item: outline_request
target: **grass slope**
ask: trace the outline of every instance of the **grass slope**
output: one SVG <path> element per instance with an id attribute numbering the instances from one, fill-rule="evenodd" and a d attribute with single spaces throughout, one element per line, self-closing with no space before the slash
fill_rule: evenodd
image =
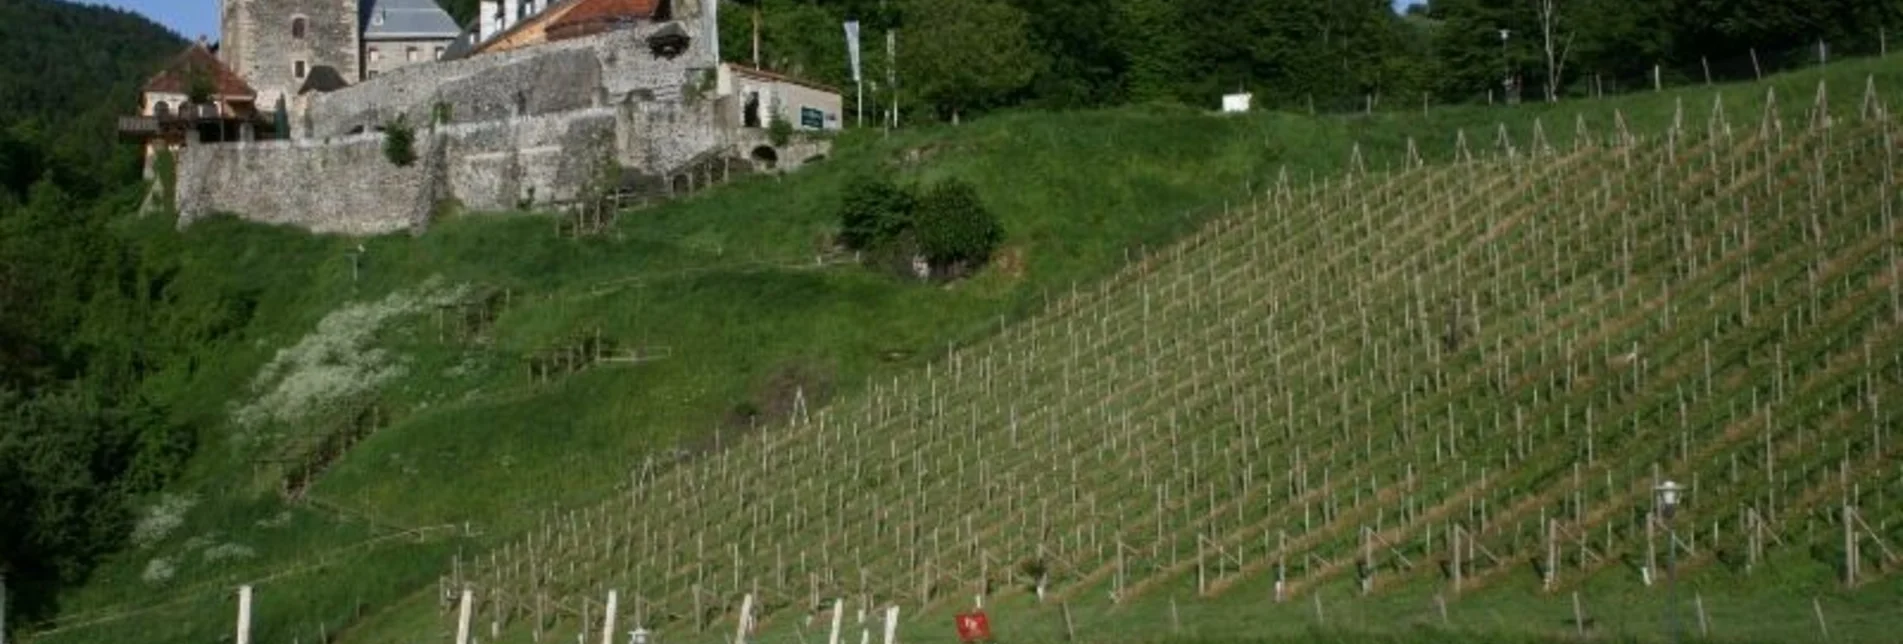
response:
<path id="1" fill-rule="evenodd" d="M 1405 162 L 1411 138 L 1422 157 L 1441 160 L 1455 156 L 1455 132 L 1464 132 L 1472 153 L 1485 156 L 1499 123 L 1522 149 L 1534 140 L 1535 118 L 1541 134 L 1560 150 L 1571 149 L 1574 115 L 1585 114 L 1595 135 L 1603 139 L 1611 130 L 1614 110 L 1633 132 L 1658 132 L 1672 120 L 1681 101 L 1695 115 L 1723 91 L 1730 120 L 1742 130 L 1757 122 L 1757 106 L 1767 86 L 1777 87 L 1787 122 L 1793 122 L 1820 78 L 1828 75 L 1839 98 L 1873 74 L 1881 88 L 1903 87 L 1903 76 L 1893 60 L 1847 62 L 1829 70 L 1776 78 L 1766 84 L 1501 111 L 1470 108 L 1345 119 L 1316 119 L 1278 114 L 1223 118 L 1191 113 L 1136 111 L 1008 115 L 964 127 L 844 140 L 834 159 L 785 179 L 759 178 L 683 202 L 625 216 L 617 238 L 558 240 L 546 219 L 503 216 L 467 216 L 445 222 L 426 236 L 368 239 L 353 271 L 356 242 L 226 221 L 208 222 L 174 235 L 159 221 L 131 221 L 128 233 L 153 240 L 185 258 L 176 282 L 201 292 L 242 294 L 249 305 L 232 349 L 153 384 L 151 394 L 201 430 L 201 456 L 175 493 L 197 500 L 170 531 L 118 557 L 72 599 L 60 621 L 35 641 L 182 641 L 209 638 L 228 630 L 229 587 L 244 580 L 260 580 L 259 637 L 273 639 L 340 634 L 353 641 L 411 641 L 441 637 L 445 622 L 435 614 L 438 575 L 522 575 L 476 564 L 494 556 L 496 561 L 543 561 L 559 566 L 585 564 L 583 574 L 541 571 L 542 592 L 580 612 L 582 599 L 611 582 L 654 578 L 655 598 L 667 597 L 679 627 L 688 606 L 683 579 L 708 575 L 705 569 L 681 566 L 634 575 L 625 553 L 619 570 L 587 571 L 603 562 L 604 552 L 555 554 L 523 548 L 601 548 L 584 540 L 546 541 L 559 524 L 576 530 L 613 521 L 633 530 L 629 517 L 667 512 L 730 512 L 734 520 L 762 511 L 757 505 L 729 506 L 734 497 L 693 493 L 660 484 L 715 471 L 749 470 L 763 443 L 730 418 L 742 403 L 765 409 L 787 408 L 789 384 L 798 384 L 814 410 L 831 418 L 862 418 L 866 433 L 854 439 L 867 454 L 818 456 L 809 440 L 805 460 L 769 464 L 746 478 L 750 499 L 824 505 L 832 498 L 860 518 L 882 484 L 900 495 L 897 476 L 919 476 L 913 469 L 870 475 L 859 472 L 886 443 L 900 419 L 947 430 L 966 428 L 967 411 L 987 414 L 981 430 L 994 440 L 1003 435 L 1012 405 L 1038 417 L 1040 434 L 1060 428 L 1055 419 L 1071 418 L 1059 434 L 1088 443 L 1096 426 L 1084 420 L 1115 421 L 1061 390 L 1085 387 L 1082 377 L 1052 358 L 1054 324 L 1101 321 L 1078 311 L 1130 311 L 1145 283 L 1190 321 L 1203 305 L 1190 292 L 1207 287 L 1214 298 L 1243 296 L 1228 282 L 1198 283 L 1191 277 L 1161 283 L 1142 270 L 1125 268 L 1125 261 L 1199 230 L 1190 245 L 1223 245 L 1240 220 L 1241 204 L 1253 201 L 1286 168 L 1298 186 L 1308 177 L 1335 177 L 1359 155 L 1367 170 Z M 1354 209 L 1362 190 L 1333 187 L 1309 195 L 1339 202 L 1310 202 L 1298 228 L 1271 232 L 1288 237 L 1264 247 L 1278 250 L 1270 262 L 1240 255 L 1248 246 L 1200 255 L 1285 279 L 1249 282 L 1269 292 L 1297 282 L 1307 291 L 1288 291 L 1340 334 L 1356 323 L 1344 300 L 1313 299 L 1358 293 L 1396 307 L 1409 299 L 1407 282 L 1391 275 L 1419 269 L 1450 284 L 1476 279 L 1505 279 L 1504 273 L 1489 273 L 1478 255 L 1439 255 L 1463 235 L 1481 234 L 1473 221 L 1441 213 L 1440 227 L 1411 220 L 1323 216 Z M 953 176 L 972 181 L 1003 219 L 1007 232 L 1006 262 L 969 281 L 947 287 L 903 283 L 850 266 L 821 265 L 835 191 L 854 173 L 885 172 L 920 181 Z M 340 331 L 347 321 L 326 317 L 373 302 L 395 302 L 410 313 L 382 318 L 379 325 L 356 319 L 355 338 L 368 338 L 314 364 L 320 367 L 378 352 L 388 377 L 342 405 L 323 405 L 308 419 L 243 430 L 232 423 L 233 410 L 254 401 L 253 379 L 278 352 L 314 335 Z M 1312 365 L 1280 389 L 1261 391 L 1303 400 L 1303 418 L 1352 410 L 1318 360 L 1347 360 L 1362 367 L 1393 363 L 1401 338 L 1389 339 L 1385 354 L 1357 357 L 1347 337 L 1284 352 L 1292 363 Z M 1225 426 L 1194 377 L 1188 385 L 1134 384 L 1117 396 L 1137 396 L 1122 412 L 1149 426 L 1181 412 L 1204 449 L 1191 458 L 1199 460 L 1232 448 L 1215 439 Z M 1470 176 L 1438 164 L 1385 184 L 1364 184 L 1389 206 L 1459 190 L 1473 211 L 1509 209 L 1508 202 L 1535 194 L 1523 186 L 1494 197 L 1481 189 L 1510 181 L 1504 169 Z M 320 476 L 299 503 L 285 503 L 275 494 L 288 466 L 270 458 L 360 423 L 367 412 L 376 429 Z M 525 358 L 597 333 L 620 349 L 634 348 L 667 357 L 637 364 L 601 366 L 544 382 L 531 380 Z M 1223 318 L 1210 318 L 1206 329 L 1186 322 L 1156 328 L 1161 337 L 1139 342 L 1117 334 L 1123 350 L 1076 354 L 1100 387 L 1156 361 L 1132 352 L 1164 337 L 1205 338 L 1218 348 L 1236 340 L 1219 335 Z M 744 536 L 757 555 L 756 539 L 767 538 L 820 557 L 819 544 L 839 543 L 843 536 L 817 524 L 767 535 L 701 514 L 686 514 L 679 527 L 703 526 L 711 561 Z M 487 307 L 475 338 L 460 337 L 462 309 L 449 308 L 442 323 L 415 292 L 434 278 L 478 294 L 501 293 L 501 304 Z M 1196 520 L 1192 516 L 1142 517 L 1139 503 L 1129 519 L 1170 525 L 1174 563 L 1162 565 L 1160 548 L 1149 555 L 1156 572 L 1144 597 L 1164 597 L 1183 575 L 1180 558 L 1185 543 L 1193 549 Z M 1155 494 L 1130 473 L 1145 469 L 1129 455 L 1097 450 L 1091 472 L 1103 487 L 1092 495 L 1105 500 L 1120 495 L 1144 502 Z M 1299 434 L 1345 471 L 1369 473 L 1394 486 L 1395 465 L 1330 442 L 1327 421 Z M 1574 273 L 1533 277 L 1555 312 L 1609 298 Z M 991 368 L 1015 370 L 1023 380 L 1007 391 L 973 395 L 978 352 L 1010 354 L 1015 349 L 1022 360 L 994 358 Z M 718 444 L 721 456 L 684 467 L 663 467 L 652 481 L 638 479 L 643 459 L 677 446 L 704 449 Z M 1036 539 L 1027 534 L 1032 518 L 1023 525 L 991 527 L 1008 546 L 994 552 L 999 585 Z M 863 561 L 895 581 L 920 568 L 906 554 L 921 547 L 914 532 L 910 546 L 871 548 Z M 1332 265 L 1363 266 L 1372 258 L 1392 259 L 1379 293 L 1350 286 L 1344 277 L 1324 272 Z M 974 487 L 953 485 L 975 476 L 977 451 L 969 459 L 929 463 L 937 479 L 931 499 Z M 940 416 L 918 412 L 934 382 L 958 384 L 975 402 Z M 1566 259 L 1575 268 L 1612 260 L 1605 237 L 1565 237 L 1585 245 Z M 1081 597 L 1108 582 L 1099 557 L 1091 577 L 1080 563 L 1066 569 L 1077 576 L 1063 592 Z M 1528 468 L 1513 489 L 1530 489 L 1564 469 L 1558 447 L 1550 446 L 1543 469 Z M 1541 330 L 1516 345 L 1521 353 L 1557 351 L 1565 331 Z M 648 496 L 638 511 L 612 510 L 619 504 L 595 505 L 628 494 L 632 474 Z M 773 602 L 778 615 L 769 625 L 784 630 L 797 620 L 794 593 L 784 593 Z M 687 540 L 675 540 L 665 552 L 652 540 L 608 551 L 630 553 L 637 547 L 668 557 L 686 557 Z M 918 369 L 951 346 L 973 361 L 932 364 L 933 377 L 922 377 Z M 1319 552 L 1342 552 L 1341 535 L 1319 530 L 1314 539 Z M 1384 381 L 1382 415 L 1398 415 L 1398 387 Z M 872 543 L 894 540 L 891 529 L 853 523 L 837 530 L 872 530 Z M 1409 323 L 1403 309 L 1393 308 L 1387 321 L 1419 333 L 1427 318 Z M 940 579 L 942 590 L 926 614 L 941 615 L 955 579 Z M 1506 166 L 1557 177 L 1566 160 L 1544 165 Z M 1502 407 L 1471 398 L 1461 413 L 1476 416 Z M 1603 151 L 1578 164 L 1604 174 L 1611 158 Z M 1595 325 L 1554 312 L 1552 323 L 1562 329 Z M 595 518 L 550 520 L 571 508 L 591 508 Z M 1516 317 L 1488 318 L 1486 324 L 1534 323 L 1525 308 Z M 169 579 L 148 582 L 156 560 L 173 570 Z M 1251 574 L 1235 578 L 1243 585 L 1263 578 L 1259 551 Z M 1502 326 L 1492 335 L 1505 341 L 1531 331 Z M 846 466 L 864 487 L 845 497 Z M 803 444 L 775 429 L 765 436 L 789 446 Z M 1658 268 L 1669 272 L 1668 253 L 1646 256 Z M 879 596 L 897 599 L 905 594 L 893 580 Z M 1089 346 L 1112 347 L 1105 325 Z M 920 529 L 943 528 L 955 542 L 959 527 L 915 523 Z M 1270 459 L 1281 477 L 1290 457 L 1283 453 Z M 1675 167 L 1658 164 L 1656 145 L 1640 167 Z M 1146 328 L 1123 317 L 1119 334 Z M 733 583 L 720 585 L 722 602 L 734 600 Z M 1638 237 L 1655 248 L 1668 242 L 1662 235 Z M 1025 486 L 1051 483 L 1041 477 L 1012 479 Z M 1318 466 L 1304 486 L 1319 484 L 1325 467 Z M 1323 255 L 1347 245 L 1362 255 Z M 313 376 L 313 386 L 351 389 Z M 718 619 L 721 608 L 710 605 L 702 620 Z M 1254 368 L 1280 374 L 1284 368 L 1257 362 Z M 1053 465 L 1025 459 L 1015 469 Z M 1369 247 L 1374 239 L 1391 239 L 1393 247 Z M 1088 447 L 1117 449 L 1117 438 Z M 1194 258 L 1164 264 L 1201 267 Z M 789 436 L 818 437 L 811 426 Z M 525 635 L 519 613 L 510 632 Z M 1610 341 L 1587 337 L 1596 352 Z M 1659 224 L 1657 212 L 1647 209 L 1645 222 Z M 1088 550 L 1073 544 L 1068 548 L 1079 558 Z M 1196 357 L 1212 366 L 1222 355 Z M 1237 216 L 1222 218 L 1228 200 Z M 837 581 L 828 590 L 843 592 L 847 582 Z M 1193 484 L 1173 494 L 1199 493 Z M 1519 516 L 1533 511 L 1529 506 L 1512 508 Z M 1093 530 L 1092 543 L 1100 547 L 1104 538 Z M 1532 244 L 1520 249 L 1559 252 Z M 1837 112 L 1854 111 L 1839 99 Z M 1196 469 L 1174 466 L 1165 469 L 1178 473 Z M 518 595 L 511 611 L 526 606 Z M 1247 539 L 1263 537 L 1259 525 Z M 715 576 L 735 574 L 715 566 Z M 833 425 L 835 445 L 843 426 Z M 1574 185 L 1554 193 L 1576 194 Z M 1204 227 L 1221 217 L 1220 229 Z M 1373 511 L 1355 504 L 1349 512 Z M 465 564 L 448 564 L 453 554 Z"/>

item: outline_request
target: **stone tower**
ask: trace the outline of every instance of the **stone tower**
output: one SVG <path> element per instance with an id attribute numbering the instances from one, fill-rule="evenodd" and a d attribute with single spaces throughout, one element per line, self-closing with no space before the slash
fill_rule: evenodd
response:
<path id="1" fill-rule="evenodd" d="M 360 0 L 219 0 L 221 7 L 221 33 L 220 59 L 258 91 L 258 107 L 263 110 L 272 110 L 280 97 L 292 98 L 315 66 L 330 66 L 349 82 L 357 82 L 362 77 L 361 40 L 362 11 Z"/>

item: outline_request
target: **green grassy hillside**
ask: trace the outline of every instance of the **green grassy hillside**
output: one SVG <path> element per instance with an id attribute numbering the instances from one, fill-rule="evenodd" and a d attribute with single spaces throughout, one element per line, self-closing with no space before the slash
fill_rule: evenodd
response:
<path id="1" fill-rule="evenodd" d="M 1803 609 L 1837 615 L 1839 638 L 1882 640 L 1898 586 L 1880 578 L 1897 564 L 1898 416 L 1880 403 L 1903 387 L 1903 295 L 1894 218 L 1898 125 L 1878 93 L 1833 112 L 1820 92 L 1809 110 L 1750 118 L 1743 109 L 1695 110 L 1660 132 L 1585 123 L 1587 136 L 1557 145 L 1511 133 L 1471 159 L 1270 184 L 1238 210 L 982 342 L 950 350 L 926 369 L 672 469 L 635 471 L 621 494 L 594 507 L 544 518 L 540 529 L 445 578 L 448 588 L 473 588 L 484 624 L 500 624 L 506 642 L 595 630 L 609 589 L 631 594 L 627 618 L 694 641 L 720 641 L 751 594 L 767 641 L 796 641 L 838 599 L 853 611 L 896 605 L 917 612 L 906 641 L 953 641 L 948 613 L 990 595 L 1013 640 L 1127 641 L 1164 636 L 1175 602 L 1228 602 L 1229 614 L 1282 601 L 1335 604 L 1351 630 L 1408 634 L 1426 617 L 1435 591 L 1506 615 L 1468 628 L 1510 637 L 1564 636 L 1564 619 L 1539 619 L 1575 591 L 1592 597 L 1595 634 L 1659 634 L 1658 597 L 1640 584 L 1673 561 L 1727 612 L 1720 635 L 1789 641 L 1815 632 Z M 1234 638 L 1279 629 L 1195 607 L 1192 630 Z M 1683 480 L 1691 492 L 1671 525 L 1652 520 L 1653 486 Z M 1383 617 L 1353 596 L 1411 597 Z M 1051 618 L 1087 610 L 1088 636 L 1066 636 L 1078 616 Z M 1835 590 L 1855 577 L 1880 580 L 1855 593 Z M 1862 565 L 1840 567 L 1852 546 L 1864 552 Z"/>
<path id="2" fill-rule="evenodd" d="M 1857 406 L 1896 387 L 1885 273 L 1897 240 L 1877 212 L 1889 193 L 1884 123 L 1856 117 L 1865 78 L 1893 99 L 1903 75 L 1895 60 L 1858 61 L 1753 85 L 1498 111 L 1475 108 L 1343 118 L 1138 111 L 1009 115 L 955 128 L 844 140 L 831 160 L 786 178 L 760 178 L 624 218 L 613 238 L 559 239 L 550 219 L 504 215 L 458 216 L 422 236 L 351 240 L 217 220 L 174 234 L 163 219 L 127 221 L 124 232 L 176 266 L 167 283 L 230 314 L 217 351 L 149 381 L 146 393 L 200 432 L 193 470 L 141 520 L 133 548 L 110 561 L 35 641 L 197 641 L 228 632 L 232 586 L 258 584 L 260 640 L 440 641 L 449 631 L 440 591 L 471 581 L 508 637 L 571 632 L 600 614 L 600 595 L 620 588 L 623 614 L 674 632 L 730 623 L 740 593 L 759 585 L 769 634 L 794 634 L 819 594 L 901 602 L 913 624 L 938 624 L 985 582 L 1028 640 L 1056 636 L 1050 605 L 1027 602 L 1023 572 L 1048 568 L 1052 587 L 1102 639 L 1157 636 L 1170 597 L 1214 638 L 1278 631 L 1245 619 L 1223 631 L 1212 607 L 1262 601 L 1272 565 L 1288 555 L 1294 597 L 1329 597 L 1344 617 L 1375 608 L 1345 598 L 1362 525 L 1396 545 L 1375 563 L 1377 599 L 1439 584 L 1434 562 L 1455 519 L 1497 557 L 1467 571 L 1473 588 L 1520 588 L 1539 516 L 1565 517 L 1566 530 L 1607 538 L 1559 577 L 1568 589 L 1629 575 L 1639 486 L 1652 468 L 1706 485 L 1684 522 L 1733 526 L 1740 505 L 1772 492 L 1793 585 L 1828 588 L 1828 537 L 1803 548 L 1804 513 L 1840 492 L 1821 472 L 1843 455 L 1877 493 L 1893 416 Z M 973 182 L 1008 230 L 1000 261 L 973 279 L 948 286 L 907 283 L 845 263 L 827 249 L 835 193 L 853 175 L 878 172 L 918 181 L 954 176 Z M 1779 418 L 1770 440 L 1786 481 L 1752 471 L 1758 414 Z M 1821 134 L 1805 126 L 1805 110 L 1826 76 L 1839 126 Z M 1758 138 L 1764 93 L 1776 87 L 1783 142 Z M 1735 566 L 1701 545 L 1686 562 L 1718 576 Z M 1864 503 L 1866 520 L 1895 542 L 1885 503 Z M 1205 545 L 1203 601 L 1192 601 L 1197 543 Z M 1538 635 L 1547 631 L 1462 622 L 1471 629 Z M 1724 468 L 1731 453 L 1743 459 L 1734 490 Z M 1707 126 L 1717 100 L 1732 131 Z M 921 625 L 906 641 L 945 637 Z"/>

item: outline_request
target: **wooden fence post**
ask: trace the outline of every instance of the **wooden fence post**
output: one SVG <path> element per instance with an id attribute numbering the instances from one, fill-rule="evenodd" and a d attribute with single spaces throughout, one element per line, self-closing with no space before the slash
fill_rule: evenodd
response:
<path id="1" fill-rule="evenodd" d="M 250 585 L 244 585 L 239 587 L 239 600 L 235 640 L 236 644 L 251 644 L 251 625 L 253 590 Z"/>
<path id="2" fill-rule="evenodd" d="M 1463 578 L 1461 539 L 1462 535 L 1459 526 L 1455 525 L 1450 528 L 1450 542 L 1452 553 L 1453 590 L 1456 595 L 1460 594 Z"/>
<path id="3" fill-rule="evenodd" d="M 733 642 L 737 644 L 745 644 L 750 630 L 752 613 L 754 602 L 754 596 L 749 593 L 744 596 L 741 610 L 738 616 L 736 633 Z M 604 644 L 613 644 L 606 639 L 609 633 L 604 632 Z"/>
<path id="4" fill-rule="evenodd" d="M 1820 630 L 1821 636 L 1824 641 L 1829 641 L 1830 637 L 1828 627 L 1818 598 L 1814 596 L 1812 601 L 1815 616 Z"/>
<path id="5" fill-rule="evenodd" d="M 601 639 L 602 644 L 614 644 L 615 627 L 618 608 L 618 591 L 609 589 L 607 597 Z"/>
<path id="6" fill-rule="evenodd" d="M 839 599 L 835 599 L 833 606 L 833 610 L 830 633 L 828 640 L 828 644 L 840 644 L 840 633 L 842 625 L 843 611 L 843 600 Z"/>
<path id="7" fill-rule="evenodd" d="M 1699 622 L 1700 632 L 1700 636 L 1707 638 L 1710 636 L 1709 631 L 1709 622 L 1708 617 L 1702 602 L 1702 593 L 1695 593 L 1694 602 Z"/>
<path id="8" fill-rule="evenodd" d="M 1578 592 L 1574 591 L 1571 595 L 1573 611 L 1575 618 L 1576 631 L 1581 638 L 1585 637 L 1585 620 L 1583 608 Z"/>
<path id="9" fill-rule="evenodd" d="M 469 644 L 473 610 L 473 590 L 464 587 L 460 597 L 456 636 L 456 644 Z"/>

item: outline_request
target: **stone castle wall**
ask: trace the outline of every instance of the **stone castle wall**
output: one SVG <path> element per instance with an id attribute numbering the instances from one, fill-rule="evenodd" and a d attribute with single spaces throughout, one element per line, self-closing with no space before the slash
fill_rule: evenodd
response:
<path id="1" fill-rule="evenodd" d="M 362 235 L 387 233 L 410 228 L 417 223 L 416 203 L 426 198 L 421 192 L 427 181 L 429 144 L 418 141 L 423 160 L 406 168 L 396 168 L 384 158 L 382 136 L 365 135 L 323 144 L 294 141 L 282 141 L 186 146 L 179 155 L 177 204 L 181 226 L 216 213 L 232 213 L 258 222 L 297 225 L 317 232 Z"/>
<path id="2" fill-rule="evenodd" d="M 444 105 L 451 122 L 462 123 L 532 116 L 625 103 L 680 98 L 685 85 L 701 83 L 701 77 L 710 77 L 714 66 L 711 55 L 699 41 L 671 59 L 654 55 L 645 41 L 662 26 L 653 24 L 522 49 L 396 69 L 341 91 L 304 97 L 297 136 L 305 138 L 335 137 L 370 129 L 400 117 L 413 124 L 425 123 Z M 692 20 L 678 23 L 690 34 L 698 34 L 699 27 Z"/>
<path id="3" fill-rule="evenodd" d="M 505 212 L 527 204 L 571 200 L 592 176 L 616 139 L 618 124 L 626 121 L 623 109 L 599 108 L 557 114 L 416 130 L 417 162 L 404 168 L 392 164 L 384 153 L 384 135 L 375 133 L 336 138 L 328 142 L 301 140 L 189 146 L 182 151 L 178 168 L 180 225 L 221 212 L 264 223 L 297 225 L 316 232 L 365 235 L 424 229 L 437 202 L 454 198 L 470 209 Z"/>
<path id="4" fill-rule="evenodd" d="M 698 40 L 673 59 L 653 55 L 646 41 L 661 25 L 648 26 L 460 60 L 403 67 L 343 90 L 301 97 L 292 140 L 188 146 L 180 156 L 177 200 L 181 226 L 219 212 L 261 222 L 294 225 L 318 232 L 360 235 L 423 230 L 437 203 L 452 198 L 471 210 L 508 211 L 575 199 L 611 155 L 623 168 L 662 186 L 697 185 L 687 174 L 727 155 L 743 157 L 765 133 L 739 130 L 730 107 L 713 97 L 713 56 Z M 399 168 L 385 159 L 382 125 L 402 117 L 413 127 L 418 163 Z M 792 151 L 798 156 L 824 155 L 822 147 Z M 681 21 L 690 37 L 702 33 L 692 20 Z M 448 122 L 433 123 L 433 116 L 446 111 Z"/>

